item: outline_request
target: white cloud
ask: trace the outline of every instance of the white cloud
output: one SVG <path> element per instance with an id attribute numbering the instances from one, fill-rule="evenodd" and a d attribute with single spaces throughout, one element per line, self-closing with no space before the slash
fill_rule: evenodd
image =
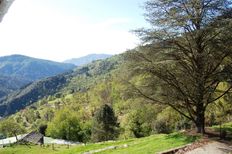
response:
<path id="1" fill-rule="evenodd" d="M 138 39 L 132 34 L 126 30 L 118 28 L 121 25 L 125 25 L 131 22 L 130 19 L 122 18 L 113 18 L 97 23 L 91 23 L 91 21 L 82 16 L 73 16 L 65 14 L 56 10 L 50 10 L 52 9 L 38 6 L 26 6 L 30 0 L 22 0 L 20 1 L 15 1 L 0 25 L 0 56 L 12 54 L 23 54 L 35 57 L 55 60 L 60 61 L 71 58 L 82 56 L 91 53 L 105 53 L 114 54 L 122 52 L 127 49 L 135 47 L 136 43 L 138 43 Z"/>

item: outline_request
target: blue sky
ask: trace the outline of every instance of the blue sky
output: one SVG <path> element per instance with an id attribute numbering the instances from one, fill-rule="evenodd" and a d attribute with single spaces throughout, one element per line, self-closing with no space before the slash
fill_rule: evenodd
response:
<path id="1" fill-rule="evenodd" d="M 62 61 L 66 59 L 78 57 L 93 53 L 103 53 L 114 54 L 121 53 L 128 49 L 134 48 L 139 42 L 138 38 L 129 31 L 146 26 L 147 26 L 143 16 L 144 11 L 142 7 L 145 0 L 15 0 L 10 9 L 0 24 L 0 39 L 1 43 L 0 50 L 0 56 L 14 54 L 22 54 L 34 57 L 58 61 Z"/>

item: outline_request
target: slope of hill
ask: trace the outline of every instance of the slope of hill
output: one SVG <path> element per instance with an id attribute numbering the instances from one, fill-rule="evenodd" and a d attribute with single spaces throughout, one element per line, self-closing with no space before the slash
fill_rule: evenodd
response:
<path id="1" fill-rule="evenodd" d="M 71 64 L 60 63 L 51 61 L 34 58 L 21 55 L 12 55 L 8 56 L 0 57 L 0 74 L 13 77 L 20 77 L 27 80 L 32 81 L 59 74 L 75 68 L 75 66 Z"/>
<path id="2" fill-rule="evenodd" d="M 26 79 L 18 77 L 14 77 L 8 76 L 0 75 L 0 98 L 20 88 L 30 82 L 31 81 L 29 81 Z"/>
<path id="3" fill-rule="evenodd" d="M 51 77 L 38 81 L 36 81 L 12 93 L 11 93 L 0 100 L 1 104 L 0 105 L 0 116 L 8 115 L 14 113 L 19 110 L 27 106 L 41 98 L 47 95 L 53 94 L 59 90 L 66 82 L 66 79 L 65 74 L 61 74 L 63 75 L 59 75 L 52 77 Z"/>
<path id="4" fill-rule="evenodd" d="M 193 142 L 197 140 L 199 138 L 196 136 L 188 136 L 178 133 L 168 134 L 158 134 L 147 137 L 135 139 L 120 140 L 113 142 L 103 142 L 92 144 L 94 143 L 87 144 L 83 146 L 84 145 L 75 145 L 69 148 L 66 147 L 68 146 L 54 145 L 54 149 L 48 146 L 41 148 L 41 146 L 36 146 L 30 145 L 30 153 L 33 154 L 37 154 L 41 153 L 52 154 L 56 153 L 57 154 L 69 154 L 73 153 L 77 154 L 90 153 L 113 154 L 119 154 L 126 153 L 131 154 L 131 153 L 135 154 L 148 153 L 156 153 L 167 150 L 172 148 L 176 148 Z M 28 146 L 24 145 L 15 145 L 15 146 L 3 148 L 0 149 L 0 153 L 6 154 L 10 153 L 14 153 L 21 154 L 28 153 Z"/>
<path id="5" fill-rule="evenodd" d="M 36 80 L 52 76 L 69 71 L 76 67 L 75 65 L 71 64 L 60 63 L 51 61 L 33 58 L 21 55 L 10 55 L 12 56 L 8 56 L 0 57 L 0 98 L 1 98 L 18 89 Z"/>
<path id="6" fill-rule="evenodd" d="M 92 63 L 72 71 L 44 79 L 34 82 L 20 89 L 1 99 L 0 100 L 0 116 L 4 116 L 12 114 L 46 96 L 53 95 L 59 92 L 63 94 L 69 92 L 82 91 L 86 89 L 90 86 L 94 84 L 97 79 L 101 76 L 103 76 L 112 70 L 115 69 L 120 62 L 120 56 L 115 56 L 108 60 L 100 61 L 96 61 Z"/>
<path id="7" fill-rule="evenodd" d="M 79 58 L 75 58 L 66 60 L 63 62 L 68 63 L 75 64 L 77 66 L 82 66 L 86 64 L 90 63 L 96 60 L 99 60 L 108 58 L 112 56 L 113 55 L 105 54 L 90 54 Z"/>

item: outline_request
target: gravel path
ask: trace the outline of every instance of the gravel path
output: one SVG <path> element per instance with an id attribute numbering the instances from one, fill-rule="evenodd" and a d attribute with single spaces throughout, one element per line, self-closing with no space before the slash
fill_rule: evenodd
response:
<path id="1" fill-rule="evenodd" d="M 227 144 L 215 141 L 211 142 L 209 142 L 209 143 L 201 147 L 200 147 L 188 152 L 185 153 L 188 154 L 232 154 L 232 146 Z"/>

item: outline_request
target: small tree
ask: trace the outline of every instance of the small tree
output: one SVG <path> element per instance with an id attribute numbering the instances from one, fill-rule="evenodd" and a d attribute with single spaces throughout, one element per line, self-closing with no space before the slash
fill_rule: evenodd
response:
<path id="1" fill-rule="evenodd" d="M 46 131 L 46 135 L 56 138 L 57 138 L 74 141 L 82 141 L 82 134 L 78 117 L 75 114 L 68 110 L 64 109 L 65 110 L 58 111 L 55 115 L 54 119 L 49 123 Z"/>
<path id="2" fill-rule="evenodd" d="M 10 136 L 15 136 L 17 141 L 18 141 L 17 135 L 24 133 L 25 133 L 25 129 L 24 129 L 17 123 L 12 119 L 8 119 L 3 121 L 0 123 L 0 132 L 9 137 Z"/>
<path id="3" fill-rule="evenodd" d="M 92 137 L 91 135 L 92 141 L 96 142 L 103 141 L 111 140 L 117 138 L 118 134 L 118 126 L 117 119 L 112 108 L 109 105 L 105 104 L 98 110 L 94 116 L 93 122 L 92 133 Z"/>
<path id="4" fill-rule="evenodd" d="M 132 133 L 134 137 L 138 138 L 148 136 L 151 134 L 152 130 L 152 124 L 155 116 L 154 112 L 152 112 L 148 109 L 144 107 L 140 106 L 140 109 L 134 110 L 131 111 L 128 116 L 127 119 L 128 120 L 126 124 L 128 126 L 126 126 Z"/>

